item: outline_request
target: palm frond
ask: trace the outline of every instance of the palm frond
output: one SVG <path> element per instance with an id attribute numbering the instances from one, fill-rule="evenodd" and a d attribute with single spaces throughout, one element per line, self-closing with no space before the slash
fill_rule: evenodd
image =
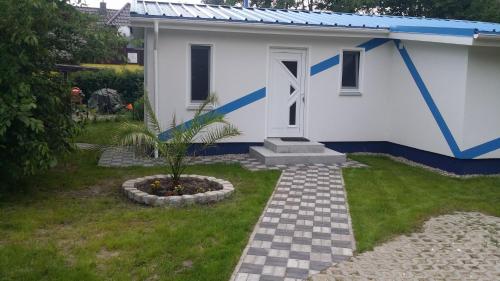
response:
<path id="1" fill-rule="evenodd" d="M 150 124 L 152 128 L 156 133 L 160 133 L 162 131 L 161 128 L 160 124 L 157 119 L 157 117 L 153 109 L 149 100 L 148 94 L 147 91 L 144 95 L 144 105 L 147 115 L 149 126 Z"/>
<path id="2" fill-rule="evenodd" d="M 214 128 L 211 130 L 207 132 L 201 137 L 201 141 L 205 147 L 211 146 L 213 145 L 220 140 L 230 137 L 237 136 L 241 134 L 241 132 L 234 126 L 230 124 L 225 125 Z"/>
<path id="3" fill-rule="evenodd" d="M 114 137 L 114 142 L 120 146 L 129 147 L 133 147 L 137 150 L 144 152 L 146 152 L 152 149 L 158 149 L 161 143 L 156 134 L 156 133 L 151 131 L 146 125 L 142 124 L 135 124 L 128 122 L 123 122 L 119 127 Z"/>

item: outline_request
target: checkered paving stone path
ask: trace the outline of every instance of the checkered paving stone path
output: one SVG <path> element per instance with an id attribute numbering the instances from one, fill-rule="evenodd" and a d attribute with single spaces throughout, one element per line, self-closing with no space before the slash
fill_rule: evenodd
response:
<path id="1" fill-rule="evenodd" d="M 345 260 L 352 256 L 354 243 L 340 168 L 321 165 L 313 165 L 301 167 L 290 167 L 283 172 L 274 194 L 256 227 L 233 275 L 232 280 L 237 281 L 270 280 L 304 280 L 309 276 L 329 267 L 333 263 Z"/>
<path id="2" fill-rule="evenodd" d="M 360 254 L 348 261 L 337 264 L 319 274 L 312 276 L 311 281 L 369 280 L 451 280 L 455 281 L 464 280 L 500 280 L 500 218 L 472 212 L 468 213 L 461 212 L 432 218 L 425 223 L 423 231 L 406 236 L 400 236 L 393 240 L 376 247 L 371 251 Z"/>

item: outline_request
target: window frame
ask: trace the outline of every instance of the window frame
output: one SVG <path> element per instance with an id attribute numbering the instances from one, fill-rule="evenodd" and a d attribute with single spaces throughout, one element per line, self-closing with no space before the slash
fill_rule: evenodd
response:
<path id="1" fill-rule="evenodd" d="M 340 67 L 339 76 L 339 95 L 344 96 L 358 96 L 362 95 L 364 82 L 364 76 L 365 52 L 363 48 L 343 48 L 340 53 L 339 63 Z M 348 88 L 342 86 L 343 70 L 343 60 L 344 52 L 359 52 L 358 80 L 358 86 L 355 88 L 348 87 Z"/>
<path id="2" fill-rule="evenodd" d="M 186 85 L 186 110 L 197 110 L 204 101 L 196 101 L 192 100 L 191 85 L 191 77 L 192 79 L 191 72 L 191 64 L 192 60 L 191 53 L 192 46 L 203 46 L 210 47 L 210 51 L 209 64 L 210 62 L 209 71 L 209 94 L 214 93 L 214 64 L 215 46 L 213 43 L 201 42 L 188 42 L 186 50 Z M 205 110 L 210 110 L 214 108 L 214 105 L 208 105 Z"/>

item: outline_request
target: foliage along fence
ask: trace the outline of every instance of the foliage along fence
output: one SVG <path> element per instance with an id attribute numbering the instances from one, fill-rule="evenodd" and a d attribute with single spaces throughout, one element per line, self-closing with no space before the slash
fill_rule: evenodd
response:
<path id="1" fill-rule="evenodd" d="M 90 98 L 91 94 L 97 90 L 104 88 L 109 88 L 117 90 L 126 104 L 135 102 L 142 96 L 144 91 L 143 86 L 143 79 L 144 81 L 143 71 L 131 71 L 127 70 L 118 72 L 111 69 L 103 69 L 96 71 L 87 71 L 77 72 L 70 75 L 70 82 L 72 86 L 79 87 L 85 95 L 85 102 Z"/>

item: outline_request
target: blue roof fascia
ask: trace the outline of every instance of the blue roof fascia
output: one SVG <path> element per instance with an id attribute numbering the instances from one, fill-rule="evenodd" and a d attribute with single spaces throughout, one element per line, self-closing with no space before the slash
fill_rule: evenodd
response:
<path id="1" fill-rule="evenodd" d="M 471 37 L 478 32 L 476 29 L 466 28 L 459 28 L 437 27 L 432 27 L 410 26 L 395 26 L 390 28 L 391 33 L 392 32 L 409 33 L 428 34 L 443 35 L 458 36 Z"/>
<path id="2" fill-rule="evenodd" d="M 203 21 L 212 22 L 216 22 L 252 23 L 256 23 L 270 25 L 280 25 L 304 27 L 308 26 L 317 27 L 347 28 L 352 29 L 361 29 L 384 30 L 389 30 L 389 28 L 385 27 L 356 26 L 345 25 L 331 24 L 322 24 L 324 23 L 317 24 L 307 23 L 309 24 L 282 22 L 271 22 L 252 20 L 246 20 L 230 19 L 230 20 L 211 18 L 191 17 L 175 16 L 155 15 L 131 13 L 130 16 L 136 18 L 161 19 L 173 19 L 189 21 L 196 21 L 198 22 Z"/>

